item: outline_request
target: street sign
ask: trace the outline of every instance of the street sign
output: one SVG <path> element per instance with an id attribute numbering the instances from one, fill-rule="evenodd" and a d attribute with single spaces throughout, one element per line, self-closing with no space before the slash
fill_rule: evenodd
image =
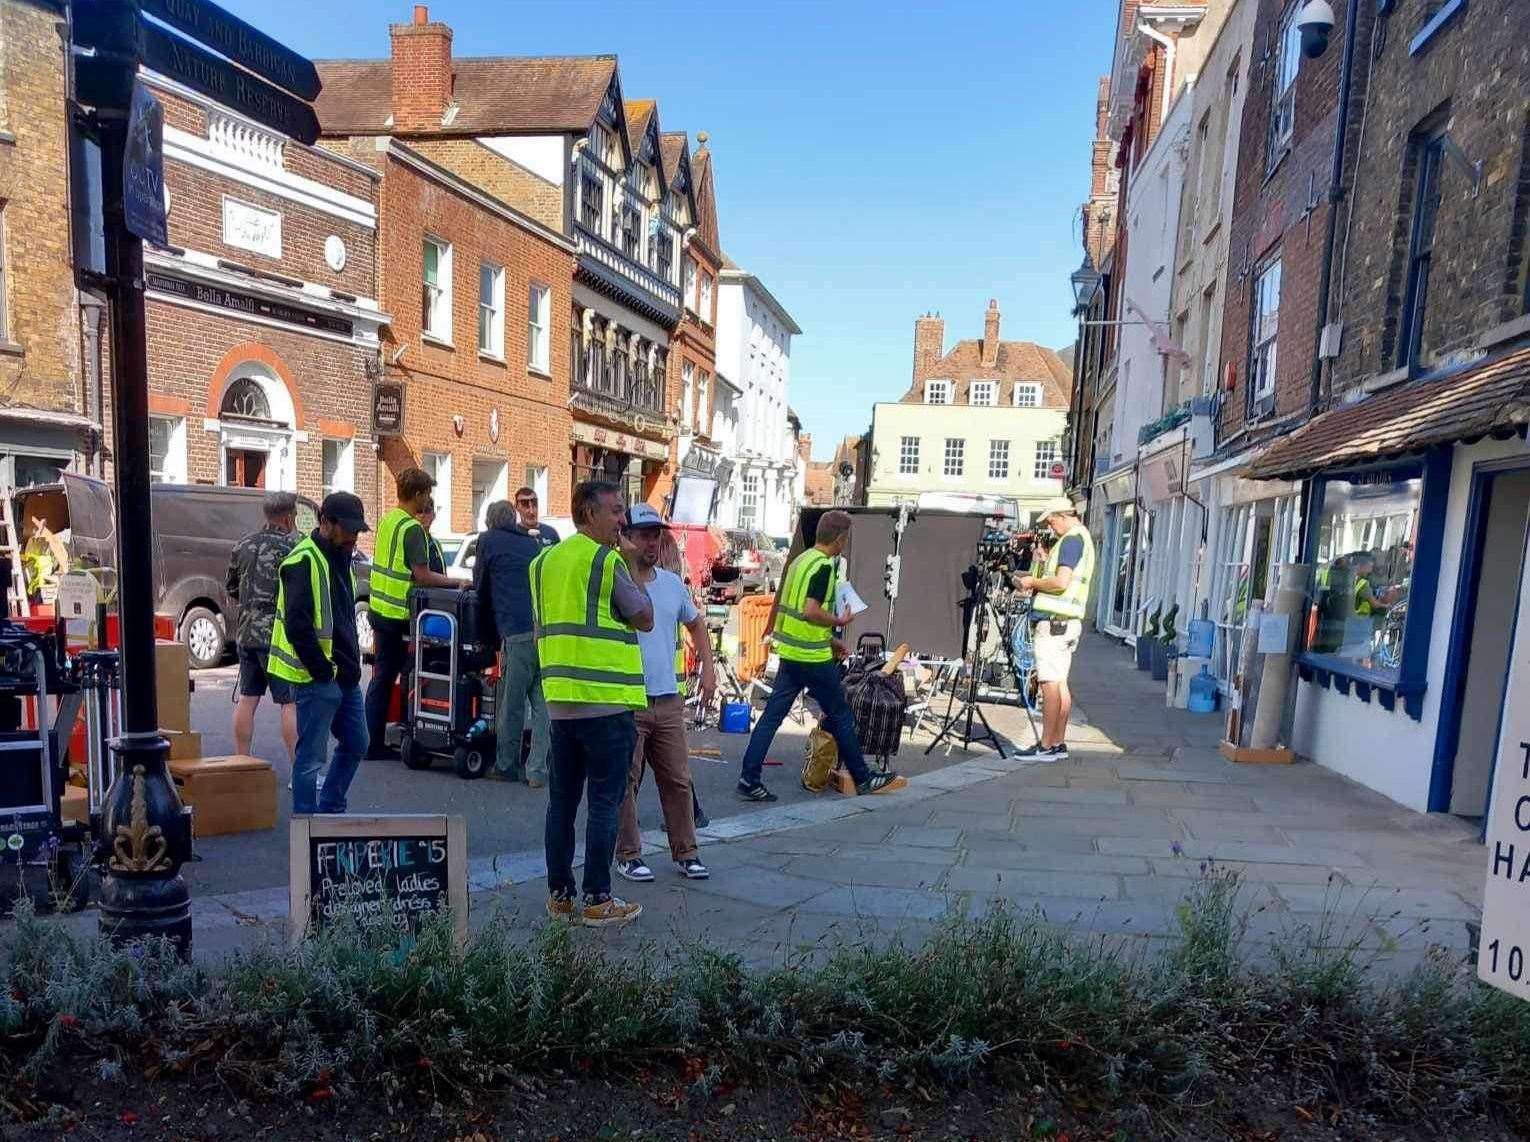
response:
<path id="1" fill-rule="evenodd" d="M 380 381 L 375 384 L 373 396 L 373 428 L 376 435 L 402 435 L 405 423 L 405 401 L 404 384 L 394 381 Z"/>
<path id="2" fill-rule="evenodd" d="M 1482 981 L 1530 1001 L 1530 575 L 1522 580 L 1518 604 L 1518 619 L 1504 701 L 1486 839 L 1488 865 L 1478 957 L 1478 976 Z"/>
<path id="3" fill-rule="evenodd" d="M 163 108 L 142 83 L 135 82 L 132 94 L 124 159 L 123 185 L 125 224 L 130 231 L 142 239 L 163 247 L 168 245 L 163 173 Z"/>
<path id="4" fill-rule="evenodd" d="M 185 84 L 211 99 L 306 144 L 313 144 L 319 137 L 319 120 L 309 105 L 209 52 L 153 24 L 141 23 L 142 59 L 144 66 Z"/>
<path id="5" fill-rule="evenodd" d="M 259 76 L 309 102 L 317 97 L 321 89 L 320 79 L 312 63 L 295 52 L 234 16 L 209 0 L 139 0 L 142 11 L 195 39 Z"/>

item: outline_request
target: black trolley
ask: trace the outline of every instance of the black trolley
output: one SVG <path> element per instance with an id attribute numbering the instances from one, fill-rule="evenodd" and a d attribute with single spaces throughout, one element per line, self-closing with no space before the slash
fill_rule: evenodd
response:
<path id="1" fill-rule="evenodd" d="M 450 757 L 459 776 L 465 779 L 483 778 L 495 761 L 495 687 L 492 675 L 496 649 L 480 638 L 479 603 L 475 589 L 417 588 L 410 592 L 412 663 L 404 682 L 403 718 L 398 730 L 399 752 L 406 766 L 417 771 L 430 768 L 437 757 Z"/>

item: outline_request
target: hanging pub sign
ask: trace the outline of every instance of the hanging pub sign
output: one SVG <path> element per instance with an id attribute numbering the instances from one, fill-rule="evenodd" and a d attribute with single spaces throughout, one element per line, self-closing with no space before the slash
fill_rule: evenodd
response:
<path id="1" fill-rule="evenodd" d="M 168 245 L 163 168 L 163 107 L 149 90 L 140 82 L 135 81 L 133 86 L 124 159 L 123 189 L 125 222 L 128 230 L 142 239 L 163 247 Z"/>
<path id="2" fill-rule="evenodd" d="M 405 423 L 404 383 L 396 381 L 379 381 L 374 385 L 372 426 L 375 434 L 380 436 L 387 435 L 395 436 L 403 434 Z"/>

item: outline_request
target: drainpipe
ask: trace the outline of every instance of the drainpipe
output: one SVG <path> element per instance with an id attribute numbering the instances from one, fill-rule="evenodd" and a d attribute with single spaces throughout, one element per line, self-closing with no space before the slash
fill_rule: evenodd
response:
<path id="1" fill-rule="evenodd" d="M 1164 82 L 1160 120 L 1160 129 L 1167 120 L 1173 99 L 1173 86 L 1177 48 L 1177 41 L 1153 28 L 1147 23 L 1140 23 L 1137 30 L 1162 46 L 1166 52 Z"/>
<path id="2" fill-rule="evenodd" d="M 1318 292 L 1318 308 L 1314 358 L 1310 382 L 1309 417 L 1318 407 L 1322 394 L 1323 360 L 1321 352 L 1322 337 L 1330 309 L 1330 293 L 1336 248 L 1338 205 L 1347 197 L 1343 183 L 1348 122 L 1352 88 L 1352 77 L 1359 18 L 1359 0 L 1349 0 L 1347 9 L 1344 52 L 1341 71 L 1331 182 L 1328 193 L 1330 211 L 1326 224 L 1325 245 Z"/>

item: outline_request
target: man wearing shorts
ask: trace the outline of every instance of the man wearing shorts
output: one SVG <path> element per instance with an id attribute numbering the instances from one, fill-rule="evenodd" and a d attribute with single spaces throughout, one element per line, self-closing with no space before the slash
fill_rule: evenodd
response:
<path id="1" fill-rule="evenodd" d="M 1042 761 L 1065 761 L 1069 756 L 1065 739 L 1072 701 L 1067 681 L 1072 659 L 1080 641 L 1095 562 L 1094 545 L 1071 500 L 1061 496 L 1045 506 L 1039 524 L 1055 538 L 1039 575 L 1027 574 L 1016 577 L 1016 587 L 1033 593 L 1034 642 L 1037 679 L 1042 690 L 1043 724 L 1040 742 L 1020 752 L 1019 756 Z"/>
<path id="2" fill-rule="evenodd" d="M 269 691 L 281 714 L 281 731 L 289 762 L 294 756 L 297 738 L 296 710 L 289 684 L 280 679 L 268 677 L 266 669 L 276 608 L 278 568 L 296 544 L 296 496 L 290 492 L 271 492 L 264 499 L 265 526 L 240 540 L 233 550 L 225 584 L 228 595 L 239 603 L 236 645 L 239 667 L 233 723 L 236 754 L 251 755 L 255 714 L 262 697 Z"/>

